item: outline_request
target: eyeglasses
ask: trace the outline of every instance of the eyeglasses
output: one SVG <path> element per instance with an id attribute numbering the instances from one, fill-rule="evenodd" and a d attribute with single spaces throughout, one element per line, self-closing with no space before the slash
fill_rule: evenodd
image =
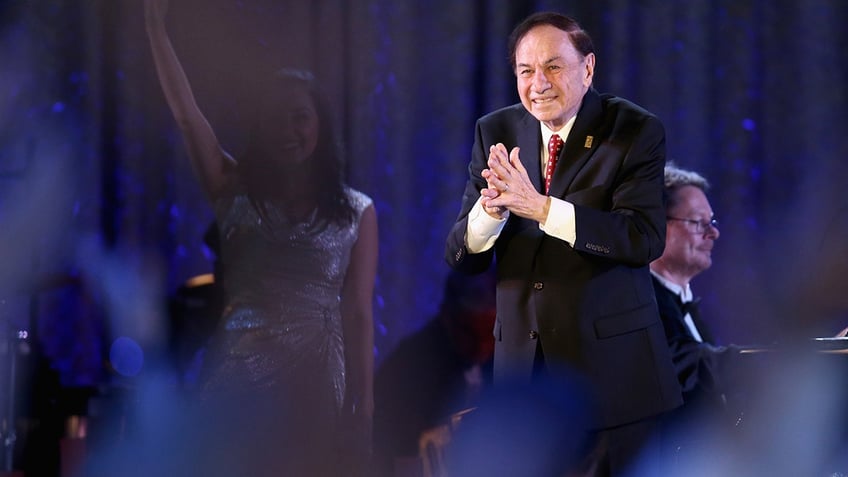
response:
<path id="1" fill-rule="evenodd" d="M 716 229 L 718 229 L 719 225 L 718 221 L 715 219 L 706 220 L 702 221 L 698 220 L 684 218 L 680 218 L 667 216 L 666 219 L 669 220 L 674 220 L 684 222 L 687 224 L 687 228 L 692 232 L 701 234 L 706 233 L 709 227 Z"/>

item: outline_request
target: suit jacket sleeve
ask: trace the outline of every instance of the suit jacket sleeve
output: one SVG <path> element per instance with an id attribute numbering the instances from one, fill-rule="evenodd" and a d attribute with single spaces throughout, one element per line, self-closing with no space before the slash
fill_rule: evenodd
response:
<path id="1" fill-rule="evenodd" d="M 461 207 L 457 219 L 448 236 L 446 242 L 445 257 L 449 265 L 468 273 L 481 273 L 488 269 L 494 255 L 494 248 L 484 252 L 476 254 L 468 253 L 465 242 L 465 237 L 468 224 L 468 215 L 480 196 L 480 191 L 487 185 L 481 174 L 483 169 L 487 168 L 487 157 L 482 137 L 482 129 L 479 119 L 475 128 L 475 139 L 472 154 L 472 159 L 468 166 L 469 179 L 466 184 L 462 198 Z"/>

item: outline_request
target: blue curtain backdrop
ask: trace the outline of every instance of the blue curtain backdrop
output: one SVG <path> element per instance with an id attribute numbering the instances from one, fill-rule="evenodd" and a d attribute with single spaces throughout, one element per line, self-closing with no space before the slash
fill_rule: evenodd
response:
<path id="1" fill-rule="evenodd" d="M 595 39 L 597 53 L 596 88 L 632 99 L 665 121 L 669 159 L 707 175 L 713 186 L 709 197 L 722 226 L 712 268 L 692 284 L 724 342 L 764 342 L 800 325 L 806 334 L 831 334 L 847 324 L 844 286 L 839 285 L 846 254 L 847 168 L 848 3 L 834 0 L 592 1 L 372 1 L 172 0 L 168 26 L 201 105 L 229 150 L 244 148 L 249 105 L 262 96 L 251 84 L 283 65 L 314 69 L 336 106 L 338 128 L 347 153 L 350 183 L 375 198 L 380 227 L 380 259 L 375 305 L 377 359 L 436 312 L 447 268 L 442 257 L 444 238 L 457 213 L 477 116 L 517 101 L 505 40 L 514 24 L 532 11 L 553 9 L 576 17 Z M 4 335 L 28 329 L 66 386 L 98 385 L 110 378 L 102 363 L 155 351 L 167 329 L 165 298 L 189 277 L 212 271 L 211 252 L 201 239 L 213 216 L 188 166 L 185 149 L 159 89 L 146 41 L 140 0 L 3 0 L 0 4 L 0 282 Z M 129 336 L 141 349 L 109 349 L 119 336 Z"/>

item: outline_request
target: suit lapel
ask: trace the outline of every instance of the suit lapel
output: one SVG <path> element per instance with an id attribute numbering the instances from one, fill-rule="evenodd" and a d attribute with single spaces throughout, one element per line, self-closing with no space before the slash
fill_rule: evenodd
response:
<path id="1" fill-rule="evenodd" d="M 558 160 L 551 182 L 550 196 L 563 197 L 578 173 L 589 161 L 600 142 L 600 138 L 596 139 L 594 131 L 597 127 L 597 120 L 601 113 L 601 103 L 599 94 L 591 87 L 584 97 L 583 102 L 576 118 L 575 122 L 561 151 Z"/>
<path id="2" fill-rule="evenodd" d="M 704 322 L 701 318 L 699 309 L 697 304 L 696 304 L 690 308 L 690 316 L 692 316 L 693 322 L 698 331 L 701 336 L 702 340 L 707 343 L 714 343 L 714 339 L 708 328 Z"/>
<path id="3" fill-rule="evenodd" d="M 540 123 L 530 113 L 526 112 L 518 138 L 518 145 L 521 149 L 520 154 L 521 161 L 528 174 L 530 180 L 538 192 L 542 193 L 543 186 L 542 181 L 540 153 L 541 135 Z"/>

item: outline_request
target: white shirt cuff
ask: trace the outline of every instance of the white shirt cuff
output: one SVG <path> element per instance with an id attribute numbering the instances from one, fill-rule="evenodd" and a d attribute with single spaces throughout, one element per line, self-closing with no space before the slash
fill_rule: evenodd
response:
<path id="1" fill-rule="evenodd" d="M 544 225 L 539 224 L 539 228 L 547 234 L 560 239 L 566 242 L 573 247 L 576 241 L 576 233 L 575 212 L 573 204 L 561 199 L 551 197 L 551 202 L 547 216 Z"/>
<path id="2" fill-rule="evenodd" d="M 493 245 L 504 227 L 509 213 L 503 219 L 497 219 L 490 216 L 484 209 L 481 203 L 482 197 L 477 199 L 477 201 L 468 215 L 467 228 L 465 236 L 466 243 L 466 247 L 469 253 L 480 253 L 489 250 Z"/>

